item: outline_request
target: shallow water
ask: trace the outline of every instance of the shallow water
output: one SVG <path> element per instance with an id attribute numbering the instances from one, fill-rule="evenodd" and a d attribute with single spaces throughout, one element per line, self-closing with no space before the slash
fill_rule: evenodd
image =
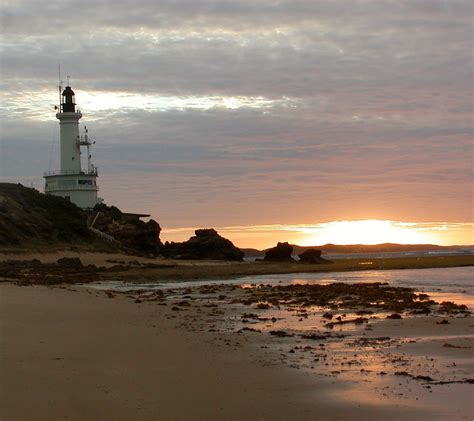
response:
<path id="1" fill-rule="evenodd" d="M 240 341 L 246 340 L 246 334 L 253 337 L 253 345 L 263 357 L 271 358 L 306 373 L 334 378 L 341 386 L 338 399 L 374 406 L 388 405 L 430 408 L 442 419 L 469 419 L 473 411 L 471 384 L 450 384 L 442 385 L 414 379 L 413 376 L 430 376 L 434 379 L 460 381 L 473 375 L 472 357 L 463 348 L 472 348 L 473 329 L 455 328 L 464 316 L 449 316 L 448 327 L 440 325 L 435 337 L 430 330 L 435 321 L 414 330 L 405 327 L 399 332 L 392 327 L 399 321 L 391 321 L 392 331 L 388 332 L 382 325 L 388 313 L 378 311 L 363 324 L 349 324 L 328 328 L 322 314 L 328 309 L 316 307 L 301 308 L 284 305 L 263 309 L 226 299 L 221 300 L 218 294 L 231 295 L 236 289 L 223 286 L 212 292 L 199 289 L 205 285 L 237 285 L 251 287 L 260 284 L 281 285 L 296 284 L 363 283 L 383 282 L 394 286 L 409 287 L 425 292 L 437 301 L 445 300 L 467 305 L 474 311 L 474 279 L 472 267 L 322 273 L 308 273 L 249 276 L 233 279 L 168 282 L 105 282 L 84 285 L 102 290 L 137 291 L 137 297 L 144 290 L 165 289 L 167 300 L 176 303 L 188 296 L 190 303 L 189 309 L 197 309 L 198 313 L 190 313 L 193 328 L 238 335 Z M 331 311 L 336 316 L 352 319 L 358 315 L 341 309 Z M 302 336 L 309 333 L 325 334 L 322 340 Z M 289 334 L 278 338 L 271 335 L 272 331 L 284 331 Z M 425 348 L 434 344 L 435 352 L 427 355 Z M 456 346 L 449 348 L 442 346 L 448 341 Z M 412 377 L 396 374 L 409 372 Z M 254 313 L 250 318 L 248 312 Z"/>
<path id="2" fill-rule="evenodd" d="M 152 282 L 140 283 L 134 282 L 112 281 L 88 284 L 86 286 L 98 289 L 118 290 L 163 289 L 171 289 L 212 284 L 231 284 L 235 285 L 268 284 L 274 285 L 299 284 L 326 284 L 336 282 L 357 283 L 385 282 L 391 285 L 405 287 L 410 287 L 429 294 L 435 300 L 448 300 L 467 305 L 470 309 L 474 311 L 474 267 L 455 267 L 453 268 L 413 269 L 397 270 L 385 270 L 342 272 L 318 273 L 278 274 L 271 275 L 249 276 L 232 279 L 167 282 Z"/>

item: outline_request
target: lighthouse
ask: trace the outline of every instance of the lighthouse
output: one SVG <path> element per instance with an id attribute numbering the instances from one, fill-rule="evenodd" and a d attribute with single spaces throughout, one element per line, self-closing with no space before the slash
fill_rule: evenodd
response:
<path id="1" fill-rule="evenodd" d="M 98 175 L 97 169 L 91 162 L 91 153 L 90 149 L 92 145 L 86 127 L 82 136 L 79 131 L 79 121 L 82 117 L 81 112 L 76 107 L 74 92 L 70 86 L 66 86 L 63 91 L 61 86 L 59 86 L 60 100 L 59 111 L 56 115 L 60 125 L 60 169 L 56 171 L 51 171 L 44 173 L 45 183 L 44 193 L 63 197 L 80 207 L 85 209 L 92 208 L 98 203 L 98 188 L 96 180 Z M 82 150 L 86 148 L 87 158 L 83 164 L 81 160 Z"/>

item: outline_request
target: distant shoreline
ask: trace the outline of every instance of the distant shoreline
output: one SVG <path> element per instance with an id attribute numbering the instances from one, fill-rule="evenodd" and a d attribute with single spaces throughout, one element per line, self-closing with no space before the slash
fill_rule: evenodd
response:
<path id="1" fill-rule="evenodd" d="M 233 278 L 243 276 L 292 273 L 342 272 L 376 270 L 412 269 L 439 268 L 465 266 L 474 266 L 474 255 L 469 256 L 453 256 L 413 258 L 367 259 L 347 259 L 334 261 L 333 263 L 316 265 L 312 264 L 290 263 L 268 263 L 262 262 L 240 263 L 202 262 L 198 265 L 178 265 L 174 267 L 158 269 L 150 269 L 132 268 L 126 271 L 113 274 L 104 273 L 101 277 L 105 279 L 128 280 L 135 278 L 139 279 L 180 280 Z"/>
<path id="2" fill-rule="evenodd" d="M 0 261 L 37 259 L 44 263 L 52 263 L 63 257 L 79 257 L 84 265 L 95 265 L 97 270 L 92 269 L 91 281 L 104 280 L 111 280 L 132 282 L 137 281 L 165 281 L 207 279 L 224 279 L 256 275 L 295 273 L 320 273 L 377 270 L 388 270 L 438 268 L 465 266 L 474 266 L 474 255 L 437 256 L 393 258 L 375 259 L 371 258 L 341 259 L 325 264 L 279 263 L 257 262 L 191 261 L 139 257 L 116 253 L 96 253 L 66 250 L 46 253 L 35 252 L 11 253 L 0 252 Z M 84 282 L 84 275 L 76 279 L 72 270 L 65 283 Z M 41 274 L 35 278 L 41 283 Z M 30 283 L 36 283 L 33 279 Z"/>

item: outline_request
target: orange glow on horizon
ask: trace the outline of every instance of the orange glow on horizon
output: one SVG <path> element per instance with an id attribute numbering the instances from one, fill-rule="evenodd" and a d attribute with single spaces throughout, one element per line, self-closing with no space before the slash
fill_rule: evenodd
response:
<path id="1" fill-rule="evenodd" d="M 466 245 L 474 245 L 474 223 L 422 222 L 405 222 L 386 220 L 347 220 L 313 224 L 236 226 L 215 228 L 222 236 L 229 239 L 236 245 L 243 248 L 257 248 L 262 249 L 274 246 L 278 242 L 288 241 L 289 243 L 304 246 L 321 246 L 329 243 L 341 245 L 360 244 L 368 245 L 388 243 L 409 244 Z M 162 235 L 163 241 L 184 241 L 194 234 L 195 227 L 163 229 Z"/>
<path id="2" fill-rule="evenodd" d="M 356 244 L 372 245 L 386 243 L 411 244 L 435 244 L 439 239 L 434 235 L 428 231 L 423 231 L 413 227 L 414 224 L 406 224 L 383 220 L 361 220 L 357 221 L 336 221 L 320 225 L 314 229 L 303 229 L 301 233 L 310 234 L 299 244 L 304 246 L 317 245 L 322 245 L 330 243 L 343 245 Z"/>

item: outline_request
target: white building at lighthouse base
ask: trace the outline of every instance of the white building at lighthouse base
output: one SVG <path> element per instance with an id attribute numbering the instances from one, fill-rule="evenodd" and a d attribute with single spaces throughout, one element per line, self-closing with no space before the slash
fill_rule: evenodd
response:
<path id="1" fill-rule="evenodd" d="M 54 171 L 44 173 L 45 183 L 45 193 L 63 197 L 82 208 L 93 208 L 98 202 L 98 195 L 97 197 L 98 187 L 96 181 L 97 173 L 97 169 L 95 169 L 91 172 L 74 171 L 70 173 L 66 171 Z"/>

